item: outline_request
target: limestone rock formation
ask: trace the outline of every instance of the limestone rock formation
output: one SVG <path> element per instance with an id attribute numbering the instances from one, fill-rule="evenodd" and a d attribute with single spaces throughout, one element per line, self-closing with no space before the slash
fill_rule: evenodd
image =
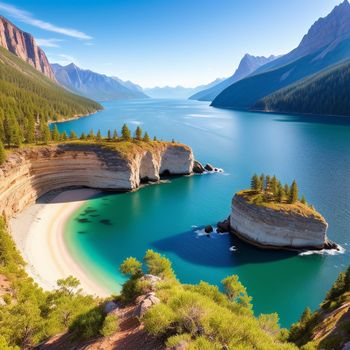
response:
<path id="1" fill-rule="evenodd" d="M 160 299 L 156 296 L 154 292 L 151 292 L 147 294 L 139 297 L 138 297 L 136 301 L 137 306 L 134 312 L 134 317 L 141 318 L 152 306 L 157 304 L 160 303 Z"/>
<path id="2" fill-rule="evenodd" d="M 232 203 L 232 211 L 230 217 L 230 226 L 232 231 L 239 237 L 248 242 L 258 246 L 266 248 L 289 249 L 324 249 L 328 242 L 326 234 L 328 225 L 325 219 L 318 213 L 310 209 L 306 216 L 304 212 L 298 211 L 297 209 L 288 211 L 274 209 L 250 203 L 240 194 L 236 194 L 233 198 Z"/>
<path id="3" fill-rule="evenodd" d="M 21 30 L 8 20 L 2 16 L 0 16 L 0 45 L 7 49 L 9 51 L 22 59 L 33 66 L 35 68 L 54 81 L 56 81 L 55 76 L 47 58 L 44 52 L 37 44 L 34 39 L 32 35 Z"/>
<path id="4" fill-rule="evenodd" d="M 160 143 L 146 150 L 139 148 L 127 156 L 116 150 L 104 147 L 103 145 L 93 144 L 68 143 L 68 144 L 33 147 L 21 149 L 9 155 L 8 159 L 0 168 L 0 214 L 9 217 L 19 212 L 46 192 L 65 187 L 80 186 L 117 191 L 128 191 L 136 189 L 140 186 L 141 180 L 146 178 L 153 181 L 158 181 L 162 173 L 166 171 L 172 175 L 191 174 L 194 160 L 192 150 L 184 145 L 168 143 Z"/>

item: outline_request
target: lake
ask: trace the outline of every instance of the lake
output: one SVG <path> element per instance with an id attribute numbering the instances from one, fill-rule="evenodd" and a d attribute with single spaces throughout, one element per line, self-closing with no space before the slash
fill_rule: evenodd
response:
<path id="1" fill-rule="evenodd" d="M 119 129 L 126 122 L 132 130 L 138 125 L 152 136 L 156 135 L 159 139 L 180 141 L 191 146 L 197 159 L 224 169 L 224 173 L 177 178 L 168 183 L 147 186 L 133 193 L 103 195 L 90 200 L 73 215 L 67 223 L 65 237 L 68 248 L 77 261 L 97 280 L 112 291 L 118 292 L 124 280 L 117 268 L 126 257 L 133 256 L 141 259 L 147 249 L 153 249 L 167 256 L 172 262 L 178 278 L 185 283 L 196 283 L 202 280 L 219 285 L 221 280 L 228 275 L 237 274 L 251 296 L 256 314 L 278 312 L 282 325 L 287 327 L 297 320 L 306 306 L 316 309 L 340 271 L 344 270 L 350 263 L 350 120 L 341 118 L 253 113 L 212 108 L 207 102 L 145 99 L 141 100 L 105 102 L 103 111 L 81 119 L 57 124 L 60 131 L 72 129 L 78 133 L 100 130 L 105 136 L 108 129 Z M 238 190 L 249 187 L 251 177 L 255 172 L 275 175 L 283 181 L 290 183 L 296 178 L 300 190 L 329 223 L 328 235 L 345 249 L 344 254 L 326 255 L 314 254 L 301 256 L 296 253 L 260 250 L 248 245 L 229 235 L 214 235 L 210 238 L 198 235 L 197 229 L 209 224 L 215 224 L 229 215 L 232 196 Z M 88 222 L 79 222 L 80 218 L 88 218 Z M 232 246 L 236 247 L 236 251 L 229 251 Z"/>

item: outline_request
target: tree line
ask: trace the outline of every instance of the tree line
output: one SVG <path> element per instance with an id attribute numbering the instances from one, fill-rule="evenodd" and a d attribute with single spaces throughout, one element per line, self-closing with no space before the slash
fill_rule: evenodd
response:
<path id="1" fill-rule="evenodd" d="M 286 184 L 282 185 L 281 181 L 274 176 L 266 175 L 262 174 L 259 176 L 256 174 L 254 174 L 251 179 L 251 190 L 258 194 L 261 201 L 268 202 L 274 202 L 283 203 L 285 202 L 291 204 L 298 202 L 299 200 L 302 204 L 307 204 L 306 199 L 304 195 L 299 199 L 299 192 L 298 185 L 294 179 L 291 185 Z"/>
<path id="2" fill-rule="evenodd" d="M 25 143 L 30 144 L 34 143 L 47 145 L 51 142 L 64 142 L 70 140 L 75 140 L 101 142 L 134 141 L 152 142 L 147 130 L 145 133 L 138 125 L 132 136 L 132 132 L 126 124 L 123 125 L 119 134 L 116 128 L 111 132 L 109 128 L 106 138 L 102 136 L 100 129 L 99 129 L 96 134 L 91 129 L 89 133 L 82 132 L 80 136 L 73 130 L 70 131 L 68 135 L 66 131 L 60 133 L 56 124 L 50 131 L 50 129 L 46 122 L 40 126 L 39 131 L 36 132 L 34 127 L 29 130 L 25 130 L 25 138 L 17 127 L 16 123 L 6 125 L 4 132 L 4 141 L 6 146 L 11 147 L 18 147 Z M 6 152 L 1 137 L 0 139 L 0 165 L 6 160 Z M 152 141 L 158 141 L 155 136 Z"/>

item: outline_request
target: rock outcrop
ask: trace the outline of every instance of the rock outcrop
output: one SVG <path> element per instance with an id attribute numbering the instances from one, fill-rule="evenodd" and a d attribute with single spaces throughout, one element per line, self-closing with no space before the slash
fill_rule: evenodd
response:
<path id="1" fill-rule="evenodd" d="M 298 204 L 295 209 L 287 210 L 281 210 L 251 203 L 238 193 L 233 197 L 232 204 L 232 211 L 230 217 L 230 226 L 232 231 L 240 238 L 259 247 L 281 249 L 322 249 L 326 247 L 327 243 L 327 238 L 326 233 L 328 225 L 324 218 L 314 210 L 310 209 L 306 212 L 306 210 L 298 210 Z"/>
<path id="2" fill-rule="evenodd" d="M 146 148 L 138 147 L 126 154 L 114 149 L 95 144 L 68 143 L 60 145 L 40 146 L 21 149 L 11 154 L 6 161 L 0 168 L 0 215 L 10 217 L 24 209 L 28 205 L 32 203 L 39 197 L 49 191 L 61 188 L 76 186 L 88 187 L 114 191 L 129 191 L 139 188 L 142 178 L 151 181 L 158 181 L 162 173 L 173 175 L 183 175 L 192 173 L 194 159 L 192 150 L 184 145 L 160 142 Z"/>
<path id="3" fill-rule="evenodd" d="M 28 63 L 48 77 L 54 81 L 56 81 L 55 76 L 48 60 L 44 52 L 37 44 L 34 39 L 32 35 L 21 30 L 8 20 L 2 16 L 0 16 L 0 45 L 7 49 L 9 51 Z"/>

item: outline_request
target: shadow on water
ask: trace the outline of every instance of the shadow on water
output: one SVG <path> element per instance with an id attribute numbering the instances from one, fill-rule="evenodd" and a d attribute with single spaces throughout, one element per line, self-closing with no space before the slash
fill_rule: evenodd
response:
<path id="1" fill-rule="evenodd" d="M 264 250 L 252 246 L 229 234 L 222 235 L 214 233 L 209 236 L 204 235 L 200 236 L 194 231 L 188 231 L 177 235 L 153 242 L 151 245 L 157 250 L 164 253 L 169 252 L 173 253 L 182 259 L 198 265 L 217 267 L 227 267 L 238 266 L 248 264 L 257 264 L 287 259 L 295 257 L 297 252 Z M 234 251 L 230 250 L 231 246 Z"/>
<path id="2" fill-rule="evenodd" d="M 350 126 L 350 117 L 346 116 L 333 116 L 311 115 L 291 115 L 289 114 L 284 117 L 286 118 L 281 118 L 281 113 L 277 114 L 279 117 L 275 119 L 274 120 L 278 122 L 295 123 L 307 123 L 318 124 L 335 125 Z"/>

